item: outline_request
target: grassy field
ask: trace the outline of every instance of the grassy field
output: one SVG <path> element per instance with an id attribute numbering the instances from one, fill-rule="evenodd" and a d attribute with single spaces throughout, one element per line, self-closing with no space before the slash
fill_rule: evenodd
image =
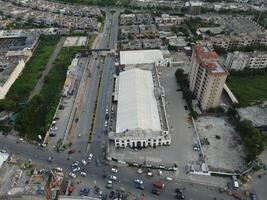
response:
<path id="1" fill-rule="evenodd" d="M 19 132 L 21 136 L 26 136 L 31 139 L 36 139 L 38 134 L 42 135 L 44 136 L 49 127 L 51 122 L 61 95 L 61 91 L 66 77 L 67 68 L 70 64 L 75 55 L 80 49 L 78 46 L 74 48 L 64 48 L 62 49 L 51 70 L 48 74 L 45 79 L 45 83 L 39 95 L 34 96 L 31 100 L 19 114 L 15 125 L 15 129 Z"/>
<path id="2" fill-rule="evenodd" d="M 7 100 L 11 100 L 18 103 L 21 102 L 26 102 L 31 92 L 41 75 L 49 58 L 53 51 L 60 38 L 59 36 L 41 36 L 40 39 L 39 43 L 33 55 L 29 61 L 27 63 L 22 73 L 12 86 L 7 94 L 6 98 Z"/>
<path id="3" fill-rule="evenodd" d="M 239 102 L 240 106 L 246 106 L 251 104 L 260 103 L 263 101 L 267 100 L 267 75 L 265 74 L 255 74 L 253 75 L 243 75 L 245 76 L 230 75 L 227 79 L 227 83 L 230 88 L 236 96 Z"/>

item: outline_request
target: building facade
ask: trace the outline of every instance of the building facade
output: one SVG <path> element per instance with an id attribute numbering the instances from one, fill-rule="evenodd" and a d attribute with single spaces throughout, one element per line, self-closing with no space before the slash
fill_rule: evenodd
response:
<path id="1" fill-rule="evenodd" d="M 235 51 L 235 52 L 227 54 L 227 58 L 225 63 L 225 67 L 226 65 L 227 69 L 242 70 L 245 68 L 255 69 L 259 69 L 267 67 L 267 53 L 258 51 L 250 52 L 241 52 Z"/>
<path id="2" fill-rule="evenodd" d="M 219 105 L 219 101 L 223 88 L 225 81 L 227 77 L 228 73 L 222 66 L 218 61 L 219 56 L 216 52 L 212 51 L 207 47 L 202 46 L 198 44 L 193 47 L 193 53 L 191 59 L 189 78 L 190 89 L 195 95 L 202 110 L 205 110 Z"/>

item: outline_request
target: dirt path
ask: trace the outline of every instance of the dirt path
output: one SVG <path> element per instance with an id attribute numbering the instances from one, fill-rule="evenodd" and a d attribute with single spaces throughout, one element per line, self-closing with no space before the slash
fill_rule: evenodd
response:
<path id="1" fill-rule="evenodd" d="M 65 37 L 62 37 L 59 41 L 53 52 L 50 57 L 45 67 L 45 69 L 42 74 L 42 75 L 38 81 L 36 85 L 31 93 L 31 94 L 28 100 L 29 102 L 32 98 L 32 97 L 40 93 L 40 92 L 42 88 L 44 83 L 44 79 L 51 69 L 53 65 L 53 63 L 56 59 L 61 49 L 62 48 L 65 41 Z"/>

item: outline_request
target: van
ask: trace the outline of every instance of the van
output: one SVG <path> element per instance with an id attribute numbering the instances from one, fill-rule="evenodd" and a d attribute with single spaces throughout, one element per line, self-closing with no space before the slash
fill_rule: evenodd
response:
<path id="1" fill-rule="evenodd" d="M 233 183 L 234 187 L 237 188 L 239 187 L 239 185 L 237 177 L 234 175 L 233 177 L 232 175 Z"/>
<path id="2" fill-rule="evenodd" d="M 166 177 L 166 180 L 170 182 L 172 181 L 172 178 L 170 177 Z"/>

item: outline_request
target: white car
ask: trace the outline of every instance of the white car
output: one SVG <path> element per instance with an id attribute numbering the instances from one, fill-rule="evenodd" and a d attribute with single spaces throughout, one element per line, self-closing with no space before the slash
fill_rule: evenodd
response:
<path id="1" fill-rule="evenodd" d="M 172 181 L 172 178 L 170 177 L 166 177 L 166 180 L 170 182 Z"/>
<path id="2" fill-rule="evenodd" d="M 62 172 L 64 170 L 62 168 L 58 167 L 53 169 L 57 171 L 59 172 Z"/>
<path id="3" fill-rule="evenodd" d="M 72 172 L 76 172 L 81 170 L 80 167 L 76 167 L 78 168 L 74 168 L 72 171 Z"/>
<path id="4" fill-rule="evenodd" d="M 107 115 L 109 111 L 107 110 L 109 109 L 106 109 L 106 113 Z"/>
<path id="5" fill-rule="evenodd" d="M 161 176 L 163 174 L 162 170 L 158 170 L 158 174 Z"/>
<path id="6" fill-rule="evenodd" d="M 82 161 L 81 161 L 84 166 L 88 163 L 83 159 Z"/>
<path id="7" fill-rule="evenodd" d="M 147 175 L 151 177 L 153 176 L 153 173 L 152 172 L 148 172 Z"/>
<path id="8" fill-rule="evenodd" d="M 54 131 L 58 130 L 58 127 L 54 126 L 56 127 L 52 127 L 50 130 Z"/>
<path id="9" fill-rule="evenodd" d="M 79 174 L 82 174 L 80 175 L 84 177 L 88 174 L 87 173 L 83 171 Z"/>
<path id="10" fill-rule="evenodd" d="M 117 173 L 118 171 L 119 170 L 115 168 L 111 168 L 111 172 Z"/>
<path id="11" fill-rule="evenodd" d="M 107 123 L 108 124 L 106 120 L 104 125 L 106 126 L 104 127 L 107 127 Z"/>
<path id="12" fill-rule="evenodd" d="M 109 178 L 111 179 L 109 180 L 113 180 L 116 181 L 117 179 L 117 177 L 112 175 L 111 174 Z"/>
<path id="13" fill-rule="evenodd" d="M 73 164 L 72 162 L 72 167 L 77 167 L 79 164 L 78 160 L 77 162 L 76 160 Z"/>
<path id="14" fill-rule="evenodd" d="M 134 182 L 136 183 L 143 184 L 143 181 L 139 179 L 135 179 Z"/>
<path id="15" fill-rule="evenodd" d="M 69 176 L 73 178 L 73 179 L 76 178 L 76 174 L 75 174 L 71 172 L 70 171 Z"/>
<path id="16" fill-rule="evenodd" d="M 91 160 L 93 158 L 93 154 L 89 154 L 88 159 L 89 160 Z"/>

